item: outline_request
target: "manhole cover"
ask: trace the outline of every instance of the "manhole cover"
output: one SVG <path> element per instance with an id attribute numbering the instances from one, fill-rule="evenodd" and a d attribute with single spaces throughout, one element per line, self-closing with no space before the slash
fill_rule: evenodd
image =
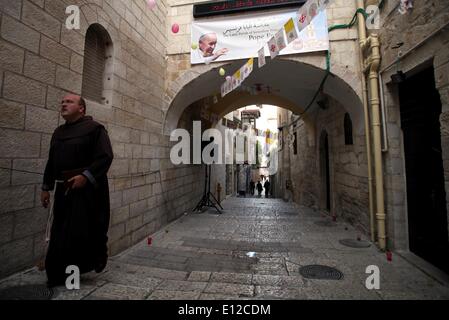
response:
<path id="1" fill-rule="evenodd" d="M 343 278 L 343 273 L 336 269 L 328 266 L 320 265 L 308 265 L 303 267 L 302 267 L 298 270 L 303 277 L 311 279 L 336 280 L 339 280 Z"/>
<path id="2" fill-rule="evenodd" d="M 317 221 L 315 222 L 314 223 L 314 224 L 319 226 L 326 227 L 332 227 L 337 225 L 334 222 L 330 221 Z"/>
<path id="3" fill-rule="evenodd" d="M 53 290 L 45 285 L 22 285 L 24 286 L 19 286 L 6 288 L 0 291 L 0 300 L 50 300 L 53 295 Z"/>
<path id="4" fill-rule="evenodd" d="M 340 243 L 345 246 L 355 248 L 367 248 L 371 246 L 371 245 L 368 241 L 351 239 L 342 239 L 344 240 L 339 240 L 339 244 Z"/>

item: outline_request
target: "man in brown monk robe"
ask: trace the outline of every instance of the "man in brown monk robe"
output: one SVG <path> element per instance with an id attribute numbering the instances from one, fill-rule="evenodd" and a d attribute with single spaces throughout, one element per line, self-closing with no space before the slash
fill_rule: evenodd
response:
<path id="1" fill-rule="evenodd" d="M 61 116 L 67 121 L 54 131 L 51 141 L 48 161 L 45 170 L 42 188 L 41 201 L 43 206 L 47 208 L 50 202 L 50 196 L 49 191 L 55 190 L 53 209 L 53 222 L 51 226 L 51 234 L 45 264 L 49 287 L 64 284 L 67 276 L 66 271 L 67 266 L 74 265 L 78 267 L 81 273 L 92 271 L 100 272 L 105 268 L 107 261 L 107 234 L 110 216 L 109 191 L 108 187 L 107 172 L 113 160 L 113 153 L 108 135 L 104 126 L 93 120 L 91 116 L 86 116 L 86 104 L 83 98 L 77 95 L 69 94 L 64 97 L 61 104 Z"/>

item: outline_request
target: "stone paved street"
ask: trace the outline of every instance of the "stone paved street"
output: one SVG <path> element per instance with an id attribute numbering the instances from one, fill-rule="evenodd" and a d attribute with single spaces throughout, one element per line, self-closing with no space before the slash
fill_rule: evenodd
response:
<path id="1" fill-rule="evenodd" d="M 253 198 L 230 198 L 223 203 L 225 211 L 221 216 L 210 210 L 199 214 L 189 213 L 151 236 L 152 240 L 150 246 L 147 239 L 119 255 L 112 257 L 105 271 L 100 274 L 91 273 L 81 276 L 81 290 L 70 291 L 62 287 L 56 288 L 55 299 L 244 299 L 449 299 L 449 287 L 441 284 L 412 265 L 395 253 L 391 262 L 373 244 L 368 248 L 355 249 L 341 245 L 338 240 L 357 238 L 358 232 L 351 226 L 341 221 L 333 222 L 330 218 L 310 209 L 277 199 Z M 299 272 L 300 266 L 319 264 L 337 268 L 345 275 L 342 280 L 326 280 L 306 279 Z M 0 284 L 0 289 L 19 284 L 45 284 L 45 273 L 32 269 L 5 279 Z M 367 275 L 364 271 L 369 264 L 380 267 L 380 290 L 369 290 L 364 286 Z"/>

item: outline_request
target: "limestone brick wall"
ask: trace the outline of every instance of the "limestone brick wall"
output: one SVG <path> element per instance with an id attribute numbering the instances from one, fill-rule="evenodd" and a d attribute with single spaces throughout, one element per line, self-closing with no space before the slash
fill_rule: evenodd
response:
<path id="1" fill-rule="evenodd" d="M 367 233 L 369 229 L 368 179 L 367 176 L 367 167 L 366 146 L 364 132 L 359 132 L 353 129 L 353 145 L 345 145 L 344 120 L 345 108 L 336 101 L 330 100 L 329 108 L 325 111 L 320 110 L 317 119 L 317 147 L 319 148 L 319 136 L 324 129 L 328 134 L 329 142 L 330 164 L 331 195 L 331 210 Z M 354 115 L 349 114 L 353 120 Z"/>
<path id="2" fill-rule="evenodd" d="M 287 196 L 285 187 L 286 185 L 286 180 L 290 180 L 289 163 L 289 146 L 287 142 L 288 129 L 283 129 L 278 132 L 279 141 L 278 146 L 279 149 L 278 154 L 278 170 L 276 174 L 275 183 L 275 196 L 281 198 L 286 199 L 286 195 Z M 278 108 L 277 115 L 278 113 L 278 127 L 281 127 L 287 124 L 290 112 L 286 109 Z"/>
<path id="3" fill-rule="evenodd" d="M 109 233 L 110 254 L 115 254 L 135 243 L 192 207 L 197 199 L 195 184 L 197 168 L 170 165 L 168 137 L 161 135 L 163 114 L 161 109 L 164 92 L 167 63 L 165 59 L 167 39 L 166 27 L 168 7 L 166 0 L 159 0 L 156 8 L 150 11 L 143 0 L 82 1 L 74 0 L 70 4 L 79 5 L 81 12 L 81 30 L 68 30 L 65 26 L 67 0 L 0 0 L 0 242 L 0 277 L 32 265 L 44 255 L 44 235 L 48 211 L 40 206 L 40 187 L 52 132 L 63 121 L 58 114 L 59 102 L 66 92 L 81 93 L 85 35 L 89 24 L 99 23 L 107 30 L 113 42 L 111 101 L 102 105 L 88 100 L 88 114 L 105 125 L 111 138 L 115 159 L 109 172 L 111 207 L 111 225 Z"/>
<path id="4" fill-rule="evenodd" d="M 215 164 L 211 166 L 212 170 L 211 177 L 211 193 L 218 199 L 217 184 L 220 184 L 221 188 L 220 197 L 221 202 L 226 196 L 226 181 L 227 177 L 226 172 L 226 164 L 224 164 L 225 159 L 223 159 L 223 164 Z M 226 132 L 227 127 L 223 126 L 220 121 L 215 127 L 215 129 L 219 130 L 222 135 L 223 139 L 222 145 L 223 147 L 223 151 L 224 153 Z"/>
<path id="5" fill-rule="evenodd" d="M 315 131 L 312 140 L 305 124 L 301 119 L 294 128 L 290 126 L 290 133 L 297 132 L 297 155 L 288 145 L 284 146 L 289 154 L 288 165 L 285 165 L 286 160 L 284 156 L 283 172 L 291 177 L 295 202 L 307 206 L 322 210 L 326 209 L 325 194 L 325 188 L 323 175 L 321 145 L 320 139 L 323 131 L 327 131 L 329 144 L 331 200 L 331 213 L 350 222 L 365 233 L 369 233 L 369 213 L 366 147 L 364 134 L 353 131 L 353 145 L 345 145 L 344 130 L 344 116 L 347 111 L 343 106 L 334 100 L 330 100 L 328 109 L 318 111 L 315 117 Z"/>
<path id="6" fill-rule="evenodd" d="M 383 81 L 384 96 L 387 124 L 388 150 L 384 155 L 384 164 L 388 238 L 390 247 L 401 249 L 408 249 L 405 167 L 403 148 L 403 140 L 400 121 L 400 108 L 397 85 L 391 84 L 391 75 L 400 70 L 405 73 L 416 70 L 423 66 L 434 65 L 436 87 L 439 92 L 442 105 L 442 113 L 440 118 L 446 193 L 447 211 L 449 215 L 449 128 L 449 76 L 449 28 L 447 22 L 449 18 L 449 2 L 443 0 L 423 1 L 414 1 L 414 10 L 404 15 L 397 13 L 397 2 L 389 0 L 381 12 L 381 22 L 382 28 L 378 31 L 380 35 L 382 56 L 381 73 Z"/>
<path id="7" fill-rule="evenodd" d="M 291 135 L 296 131 L 297 139 L 297 153 L 295 156 L 293 146 L 286 143 L 285 148 L 285 152 L 288 156 L 284 156 L 285 162 L 284 167 L 286 172 L 286 176 L 289 176 L 292 182 L 293 196 L 293 200 L 298 204 L 317 209 L 321 209 L 320 196 L 321 183 L 319 177 L 319 159 L 315 151 L 315 144 L 310 144 L 308 140 L 308 135 L 305 123 L 301 120 L 299 120 L 294 128 L 290 127 L 288 131 Z"/>

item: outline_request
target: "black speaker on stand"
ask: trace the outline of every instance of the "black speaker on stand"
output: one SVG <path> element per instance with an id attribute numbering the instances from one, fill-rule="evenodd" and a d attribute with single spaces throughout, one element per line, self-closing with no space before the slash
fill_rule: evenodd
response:
<path id="1" fill-rule="evenodd" d="M 195 212 L 202 212 L 204 207 L 212 207 L 216 209 L 219 214 L 223 214 L 222 213 L 219 208 L 222 210 L 224 210 L 215 197 L 210 191 L 211 177 L 211 169 L 212 169 L 210 164 L 206 164 L 205 167 L 204 191 L 202 197 L 196 206 L 192 211 Z M 209 143 L 213 141 L 213 137 L 212 140 L 208 142 L 206 141 L 202 141 L 202 146 L 201 150 L 203 151 L 205 146 Z M 211 156 L 214 157 L 214 151 L 212 151 Z"/>
<path id="2" fill-rule="evenodd" d="M 193 210 L 194 212 L 197 211 L 202 211 L 204 207 L 212 207 L 216 209 L 219 214 L 223 214 L 222 213 L 219 208 L 223 209 L 223 208 L 219 203 L 215 197 L 210 191 L 211 165 L 205 165 L 205 183 L 203 195 L 201 199 Z"/>

